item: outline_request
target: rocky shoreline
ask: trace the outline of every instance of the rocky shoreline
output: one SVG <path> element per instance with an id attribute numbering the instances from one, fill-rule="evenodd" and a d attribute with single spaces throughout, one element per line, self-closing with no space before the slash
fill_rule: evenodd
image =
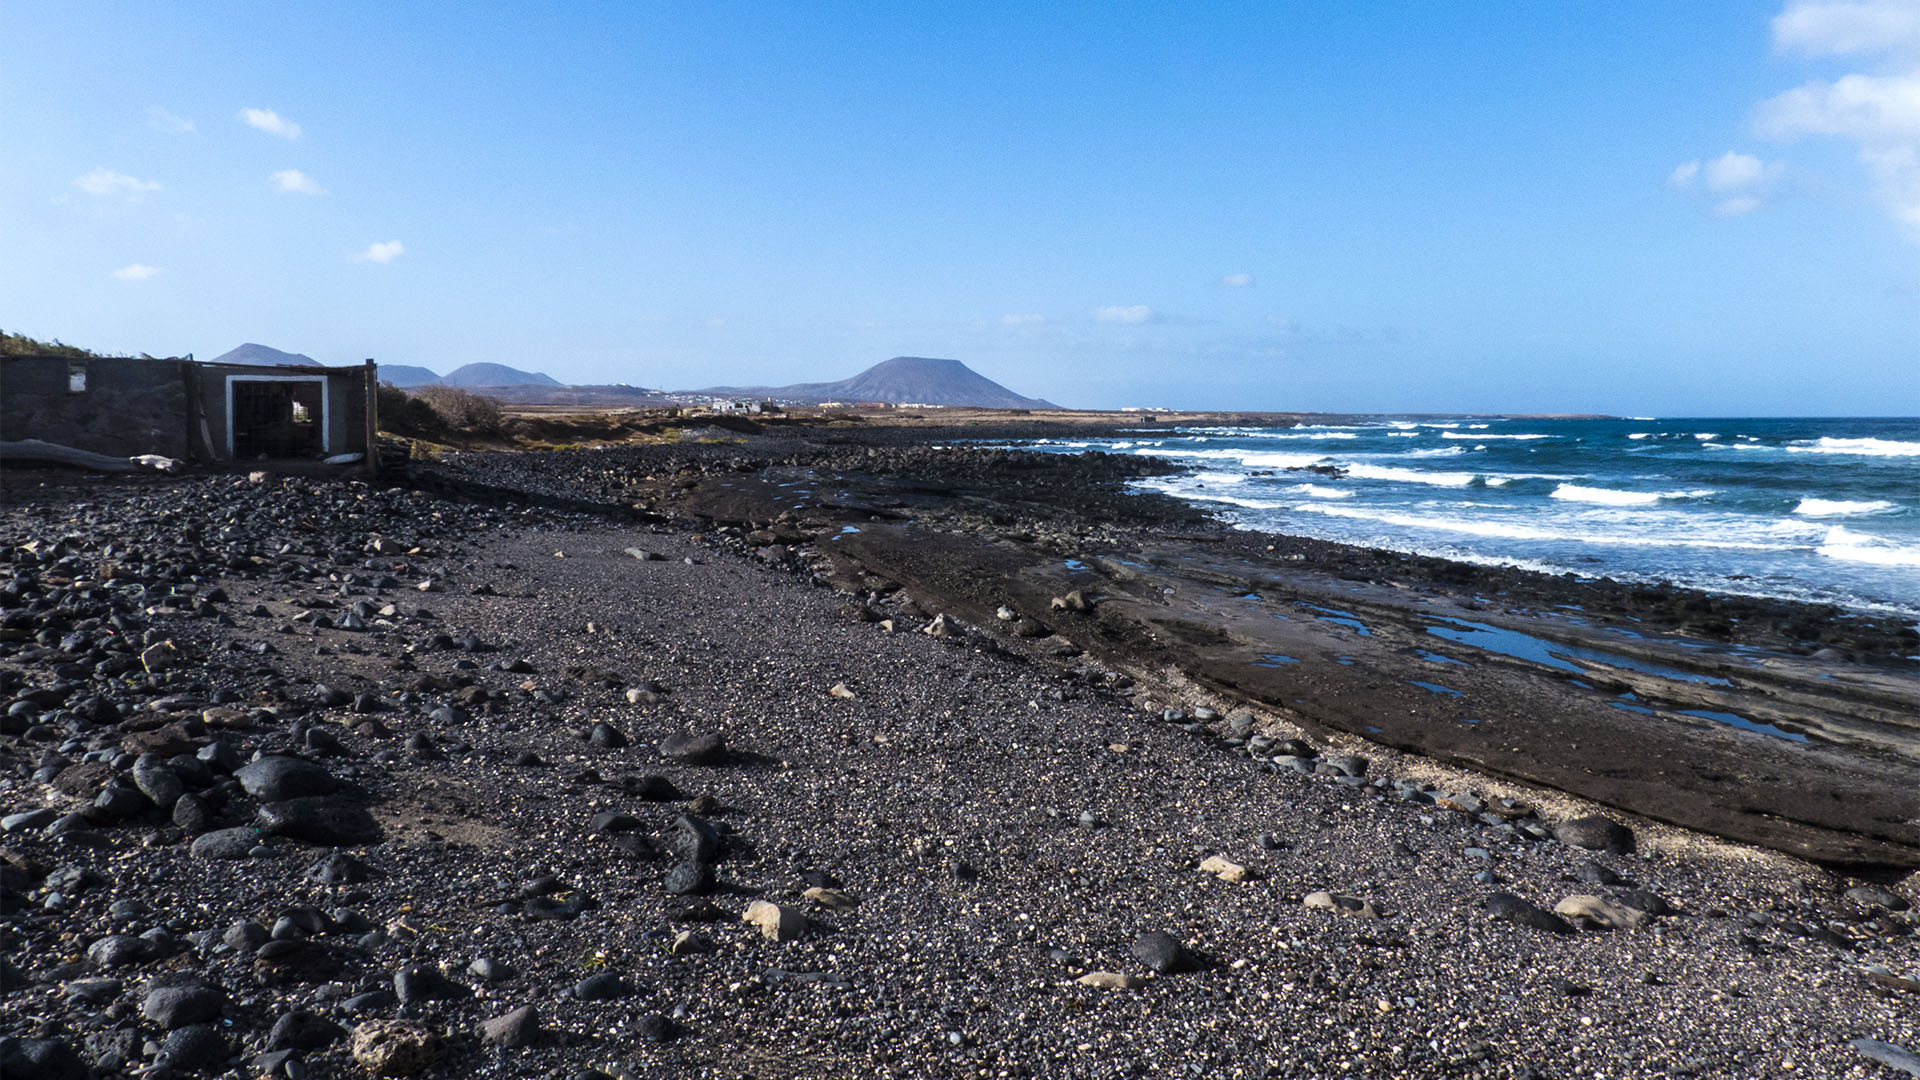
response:
<path id="1" fill-rule="evenodd" d="M 461 457 L 420 469 L 414 489 L 316 478 L 8 476 L 0 525 L 0 934 L 0 1074 L 27 1076 L 1113 1076 L 1118 1075 L 1891 1076 L 1920 1038 L 1920 949 L 1903 874 L 1819 866 L 1624 814 L 1250 703 L 1121 634 L 1125 589 L 1027 573 L 1051 530 L 1081 550 L 1218 533 L 1184 507 L 1120 491 L 1134 464 L 1090 459 L 1060 475 L 987 451 L 937 461 L 925 432 L 878 438 L 774 430 L 665 447 Z M 881 570 L 936 534 L 963 536 L 978 588 L 884 579 Z M 1868 670 L 1899 629 L 1860 623 L 1819 644 Z M 1320 569 L 1353 569 L 1368 556 L 1333 552 Z M 1776 633 L 1742 613 L 1730 636 Z M 1680 600 L 1674 624 L 1714 618 Z"/>

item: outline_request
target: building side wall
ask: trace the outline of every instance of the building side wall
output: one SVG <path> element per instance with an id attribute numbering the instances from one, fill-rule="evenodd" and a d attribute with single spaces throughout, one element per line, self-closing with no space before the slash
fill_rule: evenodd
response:
<path id="1" fill-rule="evenodd" d="M 156 454 L 177 458 L 188 457 L 188 406 L 181 361 L 144 358 L 98 358 L 74 362 L 62 357 L 0 357 L 0 440 L 32 439 L 113 456 Z M 70 373 L 75 362 L 85 367 L 86 389 L 78 393 L 70 390 Z"/>

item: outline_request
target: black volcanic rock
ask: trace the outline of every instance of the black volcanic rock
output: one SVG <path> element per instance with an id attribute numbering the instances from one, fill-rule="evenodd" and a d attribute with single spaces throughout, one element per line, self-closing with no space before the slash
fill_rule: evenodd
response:
<path id="1" fill-rule="evenodd" d="M 880 363 L 851 378 L 834 382 L 798 384 L 782 387 L 718 387 L 690 393 L 720 396 L 762 397 L 786 401 L 817 402 L 836 401 L 1016 409 L 1058 409 L 1056 405 L 1040 399 L 1023 397 L 975 372 L 959 360 L 918 357 L 896 357 Z"/>

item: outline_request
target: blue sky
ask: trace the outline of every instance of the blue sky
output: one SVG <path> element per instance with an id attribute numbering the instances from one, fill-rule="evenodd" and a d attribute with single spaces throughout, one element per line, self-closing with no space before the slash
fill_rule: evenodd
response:
<path id="1" fill-rule="evenodd" d="M 1920 0 L 1843 3 L 1594 3 L 1137 5 L 668 5 L 364 4 L 0 4 L 0 326 L 106 350 L 211 356 L 249 340 L 339 363 L 506 363 L 571 380 L 674 388 L 840 378 L 898 354 L 952 356 L 1020 392 L 1079 407 L 1592 411 L 1663 414 L 1920 414 Z"/>

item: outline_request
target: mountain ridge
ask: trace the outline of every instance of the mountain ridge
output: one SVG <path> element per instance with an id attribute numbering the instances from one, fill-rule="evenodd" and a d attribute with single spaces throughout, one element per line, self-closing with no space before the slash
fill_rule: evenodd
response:
<path id="1" fill-rule="evenodd" d="M 881 362 L 852 377 L 832 382 L 802 383 L 776 387 L 756 386 L 743 387 L 723 386 L 677 393 L 716 396 L 762 397 L 777 400 L 816 403 L 829 401 L 878 402 L 889 404 L 1019 409 L 1060 409 L 1058 405 L 1041 399 L 1022 396 L 972 370 L 958 359 L 900 356 Z"/>

